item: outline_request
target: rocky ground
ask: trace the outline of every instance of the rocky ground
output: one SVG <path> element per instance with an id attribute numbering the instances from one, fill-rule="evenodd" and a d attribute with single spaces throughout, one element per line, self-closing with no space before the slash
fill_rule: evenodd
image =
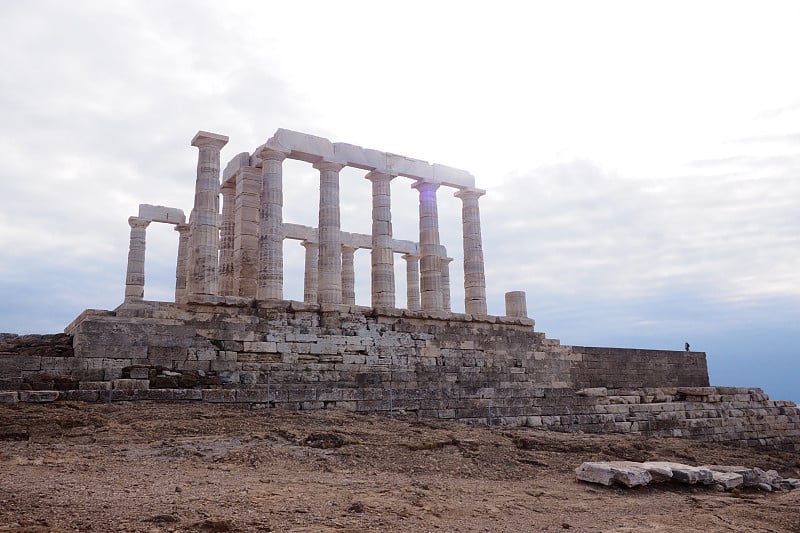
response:
<path id="1" fill-rule="evenodd" d="M 574 468 L 585 461 L 628 460 L 667 460 L 696 465 L 715 463 L 775 469 L 784 477 L 800 477 L 800 454 L 746 450 L 677 439 L 553 433 L 524 428 L 475 428 L 456 423 L 356 415 L 337 411 L 303 412 L 240 409 L 206 404 L 107 403 L 0 406 L 0 531 L 471 531 L 479 532 L 526 531 L 800 531 L 800 490 L 768 493 L 746 488 L 739 493 L 719 492 L 708 486 L 685 486 L 665 483 L 632 489 L 585 484 L 576 480 Z"/>

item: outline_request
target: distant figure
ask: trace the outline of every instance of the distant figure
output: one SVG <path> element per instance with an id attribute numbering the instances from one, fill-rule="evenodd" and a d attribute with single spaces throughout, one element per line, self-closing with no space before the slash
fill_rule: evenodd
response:
<path id="1" fill-rule="evenodd" d="M 690 351 L 690 345 L 687 341 L 685 344 L 685 351 L 688 352 Z"/>

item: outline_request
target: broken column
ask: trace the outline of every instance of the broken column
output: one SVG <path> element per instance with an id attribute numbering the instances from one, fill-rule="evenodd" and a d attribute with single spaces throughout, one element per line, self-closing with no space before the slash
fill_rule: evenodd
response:
<path id="1" fill-rule="evenodd" d="M 217 275 L 219 244 L 219 222 L 218 217 L 220 162 L 220 151 L 228 142 L 229 137 L 207 132 L 199 131 L 190 143 L 199 149 L 191 235 L 192 263 L 189 267 L 191 273 L 188 280 L 188 293 L 212 295 L 217 292 Z"/>
<path id="2" fill-rule="evenodd" d="M 305 249 L 304 291 L 304 303 L 317 303 L 318 285 L 318 257 L 319 247 L 317 243 L 305 240 L 300 243 Z"/>
<path id="3" fill-rule="evenodd" d="M 485 275 L 478 198 L 486 192 L 478 189 L 462 189 L 454 194 L 462 200 L 462 221 L 465 301 L 465 313 L 470 314 L 487 315 Z"/>
<path id="4" fill-rule="evenodd" d="M 145 270 L 146 229 L 150 222 L 149 220 L 143 220 L 136 217 L 129 217 L 128 222 L 130 226 L 130 236 L 129 249 L 126 278 L 125 297 L 124 301 L 129 302 L 142 301 L 144 293 Z"/>
<path id="5" fill-rule="evenodd" d="M 342 284 L 341 240 L 340 217 L 339 188 L 339 172 L 345 165 L 324 161 L 320 161 L 313 166 L 320 171 L 320 189 L 318 230 L 319 246 L 318 276 L 319 280 L 318 298 L 319 304 L 342 304 Z"/>
<path id="6" fill-rule="evenodd" d="M 394 252 L 392 246 L 391 197 L 390 181 L 395 177 L 375 170 L 366 175 L 366 179 L 370 180 L 372 184 L 372 239 L 371 262 L 371 306 L 376 307 L 395 307 Z"/>
<path id="7" fill-rule="evenodd" d="M 528 318 L 526 302 L 526 293 L 523 291 L 513 291 L 505 293 L 506 316 L 521 318 Z"/>
<path id="8" fill-rule="evenodd" d="M 283 298 L 283 229 L 282 208 L 283 204 L 282 183 L 282 162 L 287 157 L 285 153 L 268 148 L 263 148 L 258 155 L 262 160 L 262 177 L 259 249 L 259 263 L 257 295 L 258 299 L 275 299 L 279 300 Z"/>
<path id="9" fill-rule="evenodd" d="M 354 260 L 354 254 L 357 249 L 349 246 L 341 246 L 342 268 L 342 303 L 348 305 L 355 305 L 355 283 Z"/>
<path id="10" fill-rule="evenodd" d="M 179 236 L 177 256 L 176 269 L 175 303 L 185 303 L 187 292 L 187 264 L 189 248 L 190 234 L 190 224 L 177 224 L 174 229 L 179 232 Z"/>
<path id="11" fill-rule="evenodd" d="M 223 295 L 234 295 L 234 233 L 235 229 L 234 208 L 235 187 L 232 183 L 227 183 L 222 187 L 220 191 L 222 195 L 222 221 L 220 229 L 220 245 L 218 279 L 218 294 Z"/>
<path id="12" fill-rule="evenodd" d="M 440 257 L 440 247 L 438 223 L 438 212 L 436 192 L 440 185 L 431 182 L 419 181 L 412 186 L 419 191 L 419 217 L 420 237 L 419 241 L 420 255 L 420 285 L 421 309 L 429 311 L 439 311 L 443 309 L 442 303 Z"/>

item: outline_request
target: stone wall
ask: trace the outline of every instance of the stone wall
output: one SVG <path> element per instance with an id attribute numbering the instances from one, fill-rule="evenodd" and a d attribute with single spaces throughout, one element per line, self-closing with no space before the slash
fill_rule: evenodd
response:
<path id="1" fill-rule="evenodd" d="M 572 384 L 577 388 L 592 387 L 625 388 L 650 387 L 709 386 L 705 353 L 653 350 L 572 346 L 572 352 L 580 356 L 581 364 L 573 366 L 570 370 Z"/>
<path id="2" fill-rule="evenodd" d="M 563 346 L 533 329 L 532 319 L 433 313 L 334 305 L 314 305 L 295 302 L 257 303 L 232 299 L 229 305 L 194 303 L 182 305 L 147 303 L 125 304 L 115 311 L 87 311 L 66 329 L 73 337 L 74 353 L 23 355 L 20 349 L 6 349 L 0 357 L 0 387 L 11 391 L 0 394 L 0 402 L 70 400 L 101 401 L 143 399 L 172 401 L 191 400 L 301 409 L 341 408 L 359 412 L 412 413 L 420 417 L 461 420 L 469 423 L 526 425 L 565 431 L 624 432 L 691 437 L 714 441 L 798 449 L 800 445 L 800 417 L 792 402 L 772 402 L 758 389 L 709 388 L 704 353 L 694 353 Z M 62 335 L 53 349 L 65 343 Z M 670 387 L 652 388 L 653 383 Z"/>

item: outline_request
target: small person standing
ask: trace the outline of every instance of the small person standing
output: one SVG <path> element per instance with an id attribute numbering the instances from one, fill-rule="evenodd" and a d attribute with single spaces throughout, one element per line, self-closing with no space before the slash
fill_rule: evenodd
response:
<path id="1" fill-rule="evenodd" d="M 690 351 L 690 344 L 687 342 L 685 342 L 685 351 L 688 352 Z"/>

